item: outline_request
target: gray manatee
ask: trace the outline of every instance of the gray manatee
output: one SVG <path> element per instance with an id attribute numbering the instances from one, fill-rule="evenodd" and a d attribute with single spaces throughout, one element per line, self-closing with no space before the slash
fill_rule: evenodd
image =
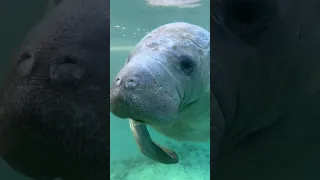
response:
<path id="1" fill-rule="evenodd" d="M 152 141 L 146 126 L 148 125 L 165 136 L 178 141 L 209 141 L 210 135 L 210 33 L 204 29 L 198 26 L 182 22 L 176 22 L 167 24 L 159 27 L 147 34 L 136 46 L 127 59 L 124 66 L 117 75 L 112 85 L 110 92 L 110 109 L 113 114 L 121 118 L 130 118 L 130 127 L 136 140 L 142 154 L 156 161 L 166 164 L 171 164 L 176 163 L 180 160 L 175 152 Z"/>
<path id="2" fill-rule="evenodd" d="M 6 163 L 10 165 L 13 169 L 29 177 L 39 180 L 52 180 L 57 177 L 66 180 L 100 180 L 109 178 L 109 164 L 108 160 L 109 152 L 108 148 L 109 138 L 106 131 L 109 127 L 107 121 L 109 117 L 109 90 L 108 86 L 109 80 L 109 0 L 50 0 L 46 15 L 29 33 L 16 56 L 11 62 L 10 68 L 0 91 L 0 155 Z"/>
<path id="3" fill-rule="evenodd" d="M 211 86 L 214 99 L 210 104 L 217 104 L 218 108 L 212 111 L 213 136 L 218 139 L 211 139 L 214 155 L 212 160 L 216 162 L 212 178 L 216 180 L 245 179 L 267 180 L 272 179 L 319 179 L 320 145 L 320 112 L 320 80 L 320 24 L 314 20 L 320 18 L 320 2 L 313 0 L 302 1 L 298 0 L 259 1 L 243 0 L 213 0 L 211 11 L 212 26 L 211 30 L 212 52 L 214 56 L 211 62 Z"/>

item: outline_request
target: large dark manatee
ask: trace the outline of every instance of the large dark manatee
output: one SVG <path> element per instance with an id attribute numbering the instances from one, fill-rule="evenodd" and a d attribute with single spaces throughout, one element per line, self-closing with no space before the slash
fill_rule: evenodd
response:
<path id="1" fill-rule="evenodd" d="M 211 85 L 213 94 L 223 113 L 224 117 L 215 118 L 215 111 L 213 115 L 214 134 L 211 143 L 214 147 L 216 165 L 212 178 L 216 180 L 245 179 L 267 180 L 272 179 L 319 179 L 320 151 L 320 93 L 320 50 L 320 25 L 317 21 L 320 17 L 320 1 L 310 0 L 263 0 L 259 1 L 247 0 L 213 0 L 211 11 L 212 24 L 211 33 L 213 60 L 211 66 L 212 78 Z"/>
<path id="2" fill-rule="evenodd" d="M 68 180 L 100 180 L 108 178 L 108 146 L 107 123 L 109 115 L 108 109 L 109 105 L 109 68 L 109 0 L 65 0 L 57 1 L 51 0 L 49 4 L 48 12 L 41 22 L 33 28 L 26 38 L 17 55 L 12 61 L 9 71 L 1 88 L 0 101 L 0 155 L 12 168 L 29 177 L 39 180 L 51 180 L 58 177 Z"/>

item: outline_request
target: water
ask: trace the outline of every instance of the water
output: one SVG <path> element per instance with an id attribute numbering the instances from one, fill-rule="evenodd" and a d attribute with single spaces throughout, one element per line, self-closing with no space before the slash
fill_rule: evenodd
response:
<path id="1" fill-rule="evenodd" d="M 209 180 L 210 170 L 209 160 L 210 155 L 209 148 L 209 143 L 178 143 L 167 138 L 149 129 L 152 138 L 157 142 L 175 150 L 179 154 L 180 162 L 174 165 L 166 165 L 160 164 L 148 159 L 142 155 L 140 153 L 130 130 L 128 121 L 117 118 L 110 113 L 111 121 L 110 128 L 110 143 L 111 151 L 110 158 L 111 162 L 110 167 L 111 174 L 110 175 L 111 180 L 204 180 Z M 126 58 L 137 42 L 149 32 L 159 26 L 173 22 L 182 21 L 197 25 L 209 30 L 210 25 L 209 20 L 210 0 L 197 1 L 197 5 L 192 8 L 164 7 L 157 7 L 151 6 L 144 0 L 111 0 L 111 27 L 110 68 L 110 81 L 113 81 L 117 73 L 123 65 Z"/>

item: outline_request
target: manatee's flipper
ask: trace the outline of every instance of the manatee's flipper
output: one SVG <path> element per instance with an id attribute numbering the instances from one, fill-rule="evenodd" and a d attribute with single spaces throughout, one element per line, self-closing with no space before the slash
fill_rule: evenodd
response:
<path id="1" fill-rule="evenodd" d="M 173 151 L 162 146 L 154 142 L 151 138 L 146 126 L 146 124 L 130 119 L 130 128 L 142 154 L 154 160 L 164 164 L 173 164 L 178 163 L 179 159 L 178 160 L 178 155 Z"/>

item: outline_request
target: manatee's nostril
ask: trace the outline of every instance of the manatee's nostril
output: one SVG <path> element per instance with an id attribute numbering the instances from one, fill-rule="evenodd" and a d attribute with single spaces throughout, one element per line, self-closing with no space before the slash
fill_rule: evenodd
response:
<path id="1" fill-rule="evenodd" d="M 125 88 L 127 88 L 131 89 L 135 88 L 137 84 L 136 82 L 137 81 L 133 79 L 135 78 L 129 78 L 125 77 L 124 79 L 117 77 L 114 83 L 116 86 L 120 86 L 123 81 L 124 83 Z"/>
<path id="2" fill-rule="evenodd" d="M 20 54 L 20 62 L 27 59 L 31 58 L 33 56 L 28 52 L 27 51 Z"/>
<path id="3" fill-rule="evenodd" d="M 115 83 L 118 87 L 121 83 L 121 79 L 120 78 L 116 78 Z"/>
<path id="4" fill-rule="evenodd" d="M 79 80 L 83 77 L 85 69 L 81 66 L 77 64 L 73 63 L 63 63 L 61 64 L 54 64 L 50 66 L 49 72 L 49 76 L 51 80 L 52 83 L 58 84 L 62 84 L 68 86 L 73 86 L 77 85 L 80 81 Z"/>
<path id="5" fill-rule="evenodd" d="M 131 88 L 131 89 L 136 87 L 137 84 L 134 79 L 130 78 L 128 78 L 125 84 L 126 88 Z"/>
<path id="6" fill-rule="evenodd" d="M 23 76 L 27 76 L 31 74 L 29 73 L 31 73 L 34 66 L 35 60 L 34 56 L 29 52 L 25 51 L 26 52 L 21 53 L 19 59 L 19 68 L 20 74 Z"/>

